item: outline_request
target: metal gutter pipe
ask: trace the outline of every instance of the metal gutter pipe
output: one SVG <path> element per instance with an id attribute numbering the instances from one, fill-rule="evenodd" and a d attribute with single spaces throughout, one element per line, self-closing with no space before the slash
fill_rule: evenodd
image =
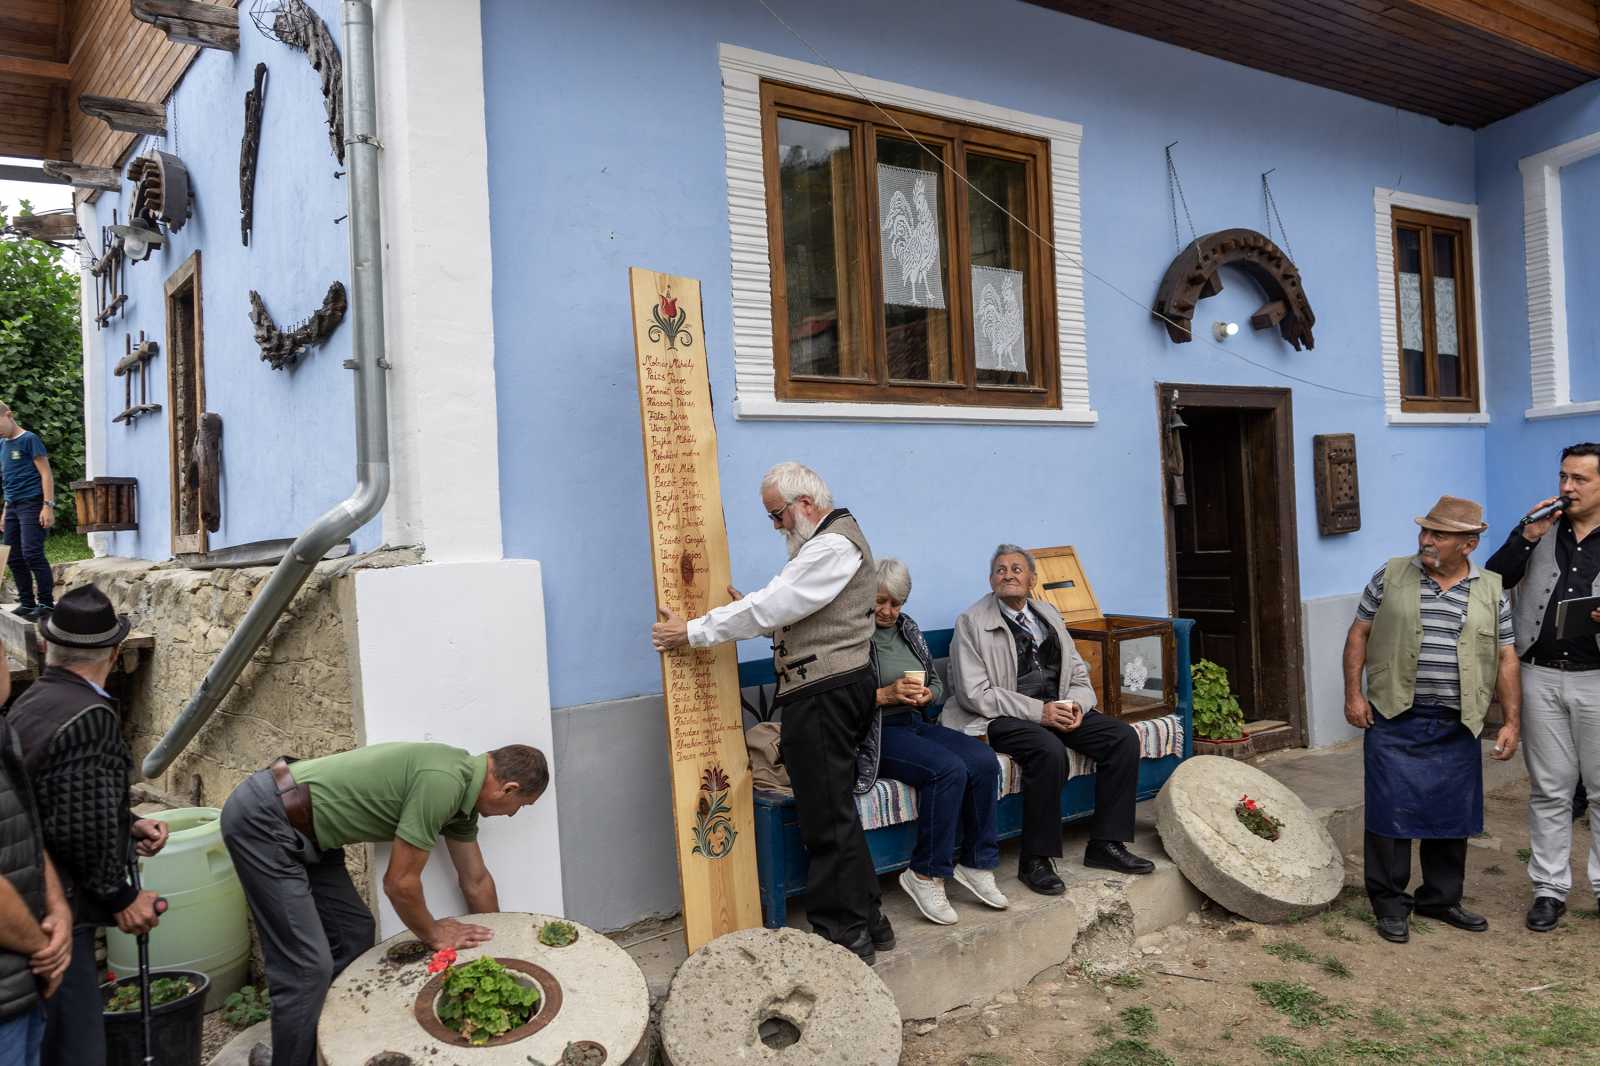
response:
<path id="1" fill-rule="evenodd" d="M 142 762 L 142 774 L 148 780 L 162 774 L 206 723 L 294 596 L 328 550 L 380 513 L 390 485 L 383 290 L 375 72 L 371 0 L 342 0 L 348 176 L 353 340 L 353 358 L 347 365 L 355 371 L 356 485 L 351 495 L 318 518 L 294 542 L 265 583 L 240 624 L 173 725 Z"/>

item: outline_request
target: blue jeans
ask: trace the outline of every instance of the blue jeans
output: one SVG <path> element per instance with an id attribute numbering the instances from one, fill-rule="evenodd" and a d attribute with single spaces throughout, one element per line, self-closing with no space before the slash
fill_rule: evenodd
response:
<path id="1" fill-rule="evenodd" d="M 11 548 L 8 563 L 17 586 L 20 605 L 24 607 L 38 605 L 53 606 L 53 575 L 44 550 L 45 531 L 39 523 L 42 498 L 26 501 L 9 501 L 5 503 L 4 528 L 4 543 Z"/>
<path id="2" fill-rule="evenodd" d="M 43 1003 L 39 1003 L 23 1014 L 0 1022 L 0 1066 L 40 1066 L 40 1052 L 45 1026 L 45 1015 Z"/>
<path id="3" fill-rule="evenodd" d="M 978 738 L 923 720 L 914 712 L 909 717 L 898 715 L 884 720 L 879 774 L 919 789 L 919 818 L 917 842 L 909 865 L 915 873 L 928 877 L 952 876 L 956 862 L 975 869 L 994 869 L 999 859 L 996 818 L 1000 768 L 993 750 Z"/>

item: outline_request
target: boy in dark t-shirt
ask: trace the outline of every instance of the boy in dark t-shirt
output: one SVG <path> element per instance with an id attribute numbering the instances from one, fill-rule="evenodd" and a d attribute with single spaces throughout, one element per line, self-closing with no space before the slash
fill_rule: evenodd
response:
<path id="1" fill-rule="evenodd" d="M 22 428 L 7 404 L 0 403 L 0 478 L 3 482 L 4 504 L 4 542 L 10 549 L 8 563 L 18 588 L 19 604 L 13 611 L 24 618 L 39 619 L 53 611 L 53 576 L 43 548 L 46 531 L 53 526 L 55 514 L 54 482 L 45 445 L 37 435 Z"/>

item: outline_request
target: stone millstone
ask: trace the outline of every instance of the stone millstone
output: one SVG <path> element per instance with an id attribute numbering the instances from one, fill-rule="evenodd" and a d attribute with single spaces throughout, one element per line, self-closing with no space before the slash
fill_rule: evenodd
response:
<path id="1" fill-rule="evenodd" d="M 1158 830 L 1165 850 L 1188 880 L 1223 907 L 1255 922 L 1274 923 L 1292 920 L 1320 910 L 1336 897 L 1345 883 L 1342 856 L 1322 821 L 1290 789 L 1258 769 L 1235 760 L 1214 756 L 1197 756 L 1183 762 L 1166 783 L 1155 801 Z M 1245 794 L 1283 823 L 1278 840 L 1271 842 L 1252 833 L 1236 816 L 1235 806 Z"/>
<path id="2" fill-rule="evenodd" d="M 490 927 L 494 938 L 482 947 L 458 951 L 458 966 L 485 955 L 517 959 L 543 968 L 559 982 L 562 1002 L 547 1025 L 523 1039 L 499 1046 L 467 1047 L 446 1044 L 425 1031 L 413 1011 L 420 990 L 430 979 L 427 969 L 430 951 L 406 952 L 416 941 L 409 931 L 390 938 L 361 955 L 335 980 L 325 1003 L 317 1030 L 321 1064 L 325 1066 L 370 1066 L 409 1063 L 416 1066 L 527 1066 L 530 1061 L 550 1066 L 601 1061 L 607 1066 L 626 1066 L 642 1041 L 649 1016 L 649 997 L 644 976 L 632 959 L 611 940 L 574 922 L 579 938 L 568 946 L 556 948 L 539 943 L 538 930 L 552 916 L 514 912 L 466 916 L 463 920 Z M 594 1044 L 603 1052 L 603 1059 L 595 1059 Z M 390 949 L 401 948 L 392 959 Z"/>
<path id="3" fill-rule="evenodd" d="M 796 929 L 751 929 L 728 934 L 710 942 L 688 959 L 674 976 L 661 1019 L 662 1046 L 672 1066 L 753 1066 L 759 1064 L 822 1066 L 896 1066 L 902 1047 L 901 1019 L 894 1000 L 881 979 L 852 952 Z"/>

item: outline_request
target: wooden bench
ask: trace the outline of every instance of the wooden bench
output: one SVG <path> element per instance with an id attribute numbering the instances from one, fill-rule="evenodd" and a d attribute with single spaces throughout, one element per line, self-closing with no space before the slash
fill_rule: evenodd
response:
<path id="1" fill-rule="evenodd" d="M 753 794 L 760 892 L 766 928 L 782 928 L 787 922 L 787 898 L 805 892 L 809 860 L 801 840 L 793 797 L 758 790 Z M 1179 764 L 1193 753 L 1190 637 L 1194 622 L 1184 619 L 1173 619 L 1177 678 L 1177 707 L 1171 716 L 1135 723 L 1146 753 L 1139 764 L 1138 800 L 1152 799 Z M 881 779 L 870 793 L 856 798 L 872 860 L 879 876 L 907 868 L 916 843 L 915 790 L 899 782 Z M 1071 754 L 1068 779 L 1061 796 L 1062 822 L 1088 817 L 1093 807 L 1093 763 Z M 1020 777 L 1008 758 L 997 754 L 1002 764 L 1001 786 L 1003 794 L 997 809 L 998 836 L 1002 841 L 1020 836 L 1022 824 Z M 776 680 L 770 658 L 739 663 L 740 685 L 751 705 L 760 704 Z M 953 629 L 923 632 L 937 665 L 947 658 Z"/>

